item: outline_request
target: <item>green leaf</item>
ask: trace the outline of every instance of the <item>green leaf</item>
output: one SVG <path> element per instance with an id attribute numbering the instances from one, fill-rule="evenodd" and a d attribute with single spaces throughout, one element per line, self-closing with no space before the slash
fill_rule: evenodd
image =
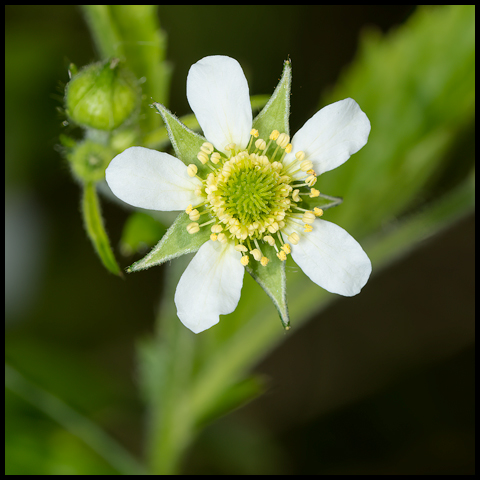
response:
<path id="1" fill-rule="evenodd" d="M 142 259 L 136 262 L 127 269 L 129 273 L 149 268 L 153 266 L 161 264 L 185 254 L 196 252 L 210 237 L 210 229 L 206 228 L 200 229 L 200 231 L 194 234 L 189 234 L 186 229 L 191 220 L 187 214 L 183 211 L 177 218 L 157 245 Z"/>
<path id="2" fill-rule="evenodd" d="M 84 185 L 83 197 L 81 205 L 85 228 L 92 243 L 104 266 L 111 272 L 122 277 L 122 273 L 117 263 L 111 248 L 104 226 L 97 194 L 94 182 L 89 182 Z"/>
<path id="3" fill-rule="evenodd" d="M 259 131 L 259 137 L 267 140 L 272 130 L 277 130 L 281 133 L 285 133 L 289 134 L 290 96 L 292 71 L 291 62 L 289 60 L 285 61 L 282 76 L 272 96 L 263 109 L 253 121 L 253 127 Z"/>
<path id="4" fill-rule="evenodd" d="M 315 189 L 344 197 L 344 205 L 329 212 L 329 218 L 359 238 L 393 220 L 407 208 L 415 208 L 418 200 L 425 201 L 433 182 L 446 179 L 442 174 L 449 162 L 453 171 L 468 171 L 469 155 L 458 155 L 459 147 L 469 149 L 467 138 L 458 143 L 458 134 L 473 126 L 475 111 L 475 6 L 471 5 L 420 6 L 407 23 L 383 37 L 379 32 L 367 30 L 364 34 L 357 58 L 344 73 L 335 87 L 323 101 L 322 105 L 348 97 L 354 98 L 369 118 L 372 128 L 367 145 L 340 167 L 319 177 Z M 445 185 L 439 185 L 440 192 L 445 192 Z"/>
<path id="5" fill-rule="evenodd" d="M 193 164 L 197 165 L 200 178 L 205 176 L 211 171 L 196 158 L 202 144 L 207 141 L 204 137 L 194 132 L 188 128 L 172 113 L 165 107 L 158 103 L 152 104 L 162 116 L 165 123 L 170 140 L 175 151 L 176 156 L 187 165 Z"/>

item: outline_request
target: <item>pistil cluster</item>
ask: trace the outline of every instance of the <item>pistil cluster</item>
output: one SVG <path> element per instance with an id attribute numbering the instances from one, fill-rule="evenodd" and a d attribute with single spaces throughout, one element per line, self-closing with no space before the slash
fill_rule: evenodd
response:
<path id="1" fill-rule="evenodd" d="M 291 244 L 297 244 L 300 238 L 297 231 L 302 228 L 307 232 L 312 231 L 312 224 L 316 217 L 324 214 L 322 209 L 307 210 L 300 207 L 302 194 L 312 197 L 318 197 L 320 192 L 314 188 L 317 178 L 310 161 L 305 159 L 305 153 L 300 151 L 295 154 L 295 160 L 286 165 L 284 161 L 286 154 L 291 152 L 292 146 L 288 135 L 275 130 L 270 134 L 268 142 L 260 138 L 257 130 L 252 129 L 249 143 L 246 149 L 237 149 L 235 144 L 225 146 L 226 154 L 215 151 L 212 143 L 204 142 L 196 158 L 212 170 L 205 179 L 199 178 L 197 165 L 192 164 L 187 167 L 187 172 L 191 177 L 195 176 L 202 181 L 202 186 L 195 190 L 201 201 L 197 206 L 189 205 L 186 211 L 192 221 L 187 227 L 188 233 L 193 234 L 210 225 L 211 233 L 210 239 L 221 243 L 234 242 L 236 250 L 242 253 L 241 264 L 248 265 L 251 256 L 263 266 L 267 265 L 269 261 L 262 251 L 262 244 L 266 243 L 275 248 L 279 259 L 284 262 L 291 251 Z M 206 221 L 200 221 L 202 215 Z"/>

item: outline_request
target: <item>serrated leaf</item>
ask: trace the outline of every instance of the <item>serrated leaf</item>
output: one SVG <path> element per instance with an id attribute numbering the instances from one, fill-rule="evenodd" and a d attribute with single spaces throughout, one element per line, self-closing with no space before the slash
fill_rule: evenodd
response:
<path id="1" fill-rule="evenodd" d="M 84 185 L 83 197 L 81 205 L 85 228 L 92 243 L 104 266 L 111 272 L 122 277 L 122 273 L 117 263 L 111 248 L 108 237 L 106 233 L 101 215 L 99 202 L 94 183 L 90 182 Z"/>
<path id="2" fill-rule="evenodd" d="M 187 214 L 183 211 L 177 218 L 160 241 L 145 257 L 131 265 L 127 270 L 129 273 L 149 268 L 161 264 L 185 254 L 196 252 L 210 237 L 210 229 L 206 228 L 200 229 L 200 231 L 194 234 L 189 234 L 186 229 L 191 220 Z"/>

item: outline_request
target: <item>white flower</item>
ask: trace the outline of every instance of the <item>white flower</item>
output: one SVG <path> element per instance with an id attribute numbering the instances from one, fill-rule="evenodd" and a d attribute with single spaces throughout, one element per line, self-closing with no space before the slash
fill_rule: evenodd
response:
<path id="1" fill-rule="evenodd" d="M 339 166 L 366 144 L 370 130 L 370 122 L 353 99 L 345 99 L 321 109 L 295 134 L 291 142 L 287 133 L 273 130 L 268 138 L 259 138 L 258 131 L 253 128 L 248 85 L 238 61 L 224 56 L 210 56 L 202 59 L 191 67 L 187 79 L 187 97 L 206 138 L 197 155 L 186 163 L 170 155 L 140 147 L 132 147 L 114 158 L 106 171 L 106 179 L 113 193 L 122 200 L 134 206 L 154 210 L 185 210 L 192 221 L 185 227 L 191 237 L 208 230 L 209 234 L 180 279 L 175 295 L 178 317 L 193 332 L 198 333 L 218 323 L 220 314 L 232 313 L 239 301 L 245 266 L 249 268 L 257 262 L 256 271 L 268 270 L 274 262 L 283 262 L 289 253 L 310 279 L 328 291 L 346 296 L 357 295 L 371 274 L 371 262 L 361 247 L 343 228 L 319 218 L 324 212 L 319 208 L 302 209 L 322 194 L 314 188 L 316 176 Z M 200 176 L 197 169 L 208 165 L 208 174 Z"/>

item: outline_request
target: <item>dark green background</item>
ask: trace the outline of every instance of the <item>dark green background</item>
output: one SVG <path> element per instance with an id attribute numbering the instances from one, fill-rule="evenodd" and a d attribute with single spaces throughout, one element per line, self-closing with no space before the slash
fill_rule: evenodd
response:
<path id="1" fill-rule="evenodd" d="M 339 300 L 296 332 L 256 368 L 268 377 L 270 388 L 263 397 L 205 429 L 185 460 L 186 473 L 387 474 L 473 474 L 473 385 L 473 295 L 474 221 L 467 217 L 385 271 L 377 272 L 359 297 Z M 98 422 L 135 453 L 142 453 L 143 412 L 136 386 L 135 341 L 151 332 L 163 280 L 161 266 L 120 280 L 104 271 L 83 231 L 79 208 L 80 190 L 70 176 L 68 165 L 56 150 L 63 118 L 55 109 L 61 105 L 61 87 L 68 79 L 66 67 L 71 60 L 79 66 L 98 59 L 79 9 L 74 6 L 6 6 L 6 144 L 6 360 L 21 373 Z M 344 67 L 354 58 L 361 30 L 372 26 L 386 32 L 405 21 L 414 10 L 414 6 L 256 6 L 160 6 L 160 24 L 168 35 L 168 57 L 174 69 L 169 108 L 179 116 L 190 112 L 184 90 L 189 65 L 209 54 L 226 54 L 239 60 L 245 70 L 252 94 L 271 93 L 281 73 L 283 59 L 291 57 L 293 69 L 291 131 L 295 132 L 318 108 L 320 94 L 332 85 Z M 6 395 L 6 474 L 112 474 L 110 467 L 42 414 L 7 390 Z M 115 249 L 127 213 L 104 201 L 104 215 Z M 133 259 L 121 259 L 123 268 Z"/>

